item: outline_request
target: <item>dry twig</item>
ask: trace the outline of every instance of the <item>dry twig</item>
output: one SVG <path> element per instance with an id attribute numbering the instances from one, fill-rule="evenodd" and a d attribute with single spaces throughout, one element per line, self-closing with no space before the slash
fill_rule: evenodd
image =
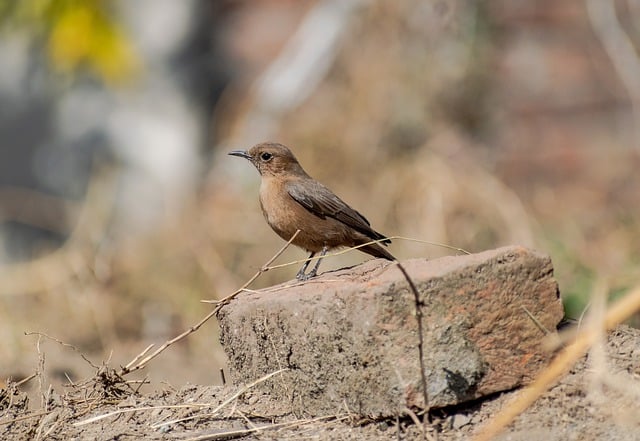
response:
<path id="1" fill-rule="evenodd" d="M 191 404 L 175 405 L 157 406 L 137 407 L 121 409 L 92 417 L 72 424 L 77 427 L 93 423 L 110 417 L 133 412 L 161 409 L 196 408 L 201 408 L 212 407 L 213 403 L 189 403 Z M 206 416 L 214 415 L 221 410 L 227 405 L 247 391 L 252 388 L 275 375 L 285 370 L 280 370 L 271 373 L 241 388 L 230 397 L 225 400 Z M 193 418 L 188 418 L 160 423 L 152 426 L 157 427 L 200 417 L 195 415 Z"/>
<path id="2" fill-rule="evenodd" d="M 259 384 L 278 374 L 288 370 L 288 368 L 283 368 L 268 374 L 243 387 L 226 399 L 212 411 L 210 413 L 203 415 L 197 415 L 155 424 L 151 427 L 157 428 L 163 426 L 191 420 L 192 419 L 204 417 L 211 417 L 216 415 L 221 410 L 229 404 L 245 393 Z"/>
<path id="3" fill-rule="evenodd" d="M 426 377 L 424 359 L 424 346 L 423 323 L 423 314 L 422 309 L 425 305 L 420 298 L 419 292 L 413 281 L 402 264 L 396 260 L 395 263 L 398 267 L 407 281 L 414 296 L 414 303 L 416 311 L 416 319 L 418 327 L 418 344 L 419 362 L 425 410 L 421 429 L 423 435 L 423 439 L 427 439 L 427 426 L 429 415 L 429 402 L 427 385 L 428 385 Z"/>
<path id="4" fill-rule="evenodd" d="M 121 368 L 120 375 L 124 375 L 146 367 L 147 364 L 170 346 L 183 339 L 195 332 L 219 312 L 222 307 L 241 292 L 252 283 L 263 273 L 269 270 L 269 265 L 283 253 L 299 233 L 299 229 L 284 246 L 246 283 L 240 288 L 230 295 L 220 300 L 215 308 L 197 323 L 189 328 L 185 331 L 172 339 L 167 341 L 153 352 L 145 357 L 144 355 L 152 349 L 153 345 L 150 345 L 125 366 Z"/>
<path id="5" fill-rule="evenodd" d="M 76 352 L 92 367 L 96 369 L 100 368 L 92 362 L 75 346 L 60 340 L 45 333 L 39 332 L 25 332 L 25 336 L 30 336 L 34 335 L 39 337 L 39 339 L 43 337 L 50 340 L 55 342 L 64 347 L 71 349 Z"/>
<path id="6" fill-rule="evenodd" d="M 472 254 L 464 249 L 445 244 L 400 236 L 390 236 L 383 239 L 370 241 L 356 246 L 343 249 L 339 251 L 327 254 L 323 256 L 316 256 L 309 258 L 297 260 L 277 265 L 266 267 L 265 271 L 268 270 L 277 269 L 316 260 L 323 258 L 327 258 L 341 255 L 375 243 L 380 243 L 389 240 L 403 240 L 413 242 L 426 244 L 441 247 L 465 254 Z"/>
<path id="7" fill-rule="evenodd" d="M 222 440 L 238 438 L 255 433 L 259 433 L 263 431 L 290 428 L 308 425 L 321 421 L 342 421 L 348 419 L 350 416 L 324 416 L 306 420 L 298 420 L 289 422 L 277 423 L 264 426 L 259 426 L 247 429 L 233 430 L 208 434 L 186 439 L 185 441 L 207 441 Z"/>
<path id="8" fill-rule="evenodd" d="M 222 307 L 239 294 L 258 278 L 261 274 L 276 267 L 269 267 L 292 243 L 300 232 L 300 230 L 296 230 L 296 231 L 286 244 L 264 265 L 260 269 L 256 274 L 252 277 L 240 288 L 233 293 L 222 299 L 217 301 L 217 305 L 213 312 L 217 314 Z"/>

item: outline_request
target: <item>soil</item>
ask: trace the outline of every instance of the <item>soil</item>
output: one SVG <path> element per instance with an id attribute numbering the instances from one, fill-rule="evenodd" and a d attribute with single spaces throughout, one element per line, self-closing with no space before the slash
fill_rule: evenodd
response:
<path id="1" fill-rule="evenodd" d="M 319 417 L 291 414 L 283 402 L 275 403 L 266 396 L 255 394 L 251 386 L 208 386 L 188 385 L 176 390 L 168 386 L 149 394 L 137 393 L 135 385 L 116 375 L 112 369 L 101 367 L 94 378 L 68 387 L 61 393 L 45 389 L 46 398 L 39 408 L 29 405 L 29 398 L 12 384 L 0 390 L 0 440 L 50 439 L 55 440 L 93 439 L 104 440 L 152 439 L 158 440 L 275 439 L 354 440 L 398 440 L 421 439 L 421 427 L 414 423 L 416 416 L 410 412 L 392 419 L 376 420 L 362 419 L 345 408 L 336 409 L 335 413 Z M 640 345 L 640 330 L 621 325 L 609 335 L 608 342 L 602 351 L 593 350 L 579 361 L 566 376 L 517 419 L 499 439 L 514 440 L 640 440 Z M 469 439 L 519 392 L 514 390 L 453 408 L 431 410 L 428 438 L 444 441 Z"/>

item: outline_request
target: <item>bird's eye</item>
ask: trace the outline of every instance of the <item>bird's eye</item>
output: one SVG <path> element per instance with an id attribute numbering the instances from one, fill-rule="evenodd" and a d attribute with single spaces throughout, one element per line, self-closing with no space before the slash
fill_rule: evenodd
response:
<path id="1" fill-rule="evenodd" d="M 264 152 L 260 154 L 260 158 L 264 161 L 269 161 L 274 156 L 270 153 L 268 152 Z"/>

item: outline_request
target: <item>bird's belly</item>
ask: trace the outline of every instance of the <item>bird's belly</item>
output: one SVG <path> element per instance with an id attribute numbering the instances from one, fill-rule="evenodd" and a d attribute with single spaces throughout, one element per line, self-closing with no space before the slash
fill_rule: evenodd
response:
<path id="1" fill-rule="evenodd" d="M 278 235 L 285 240 L 290 240 L 297 230 L 301 230 L 292 243 L 309 251 L 318 252 L 324 247 L 333 248 L 341 246 L 351 246 L 353 241 L 346 226 L 333 218 L 322 218 L 308 211 L 285 192 L 269 192 L 261 188 L 260 201 L 263 214 L 267 222 Z"/>

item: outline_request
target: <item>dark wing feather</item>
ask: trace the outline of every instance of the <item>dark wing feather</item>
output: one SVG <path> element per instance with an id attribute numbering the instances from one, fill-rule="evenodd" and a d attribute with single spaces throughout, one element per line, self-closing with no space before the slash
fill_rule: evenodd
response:
<path id="1" fill-rule="evenodd" d="M 325 186 L 312 179 L 301 181 L 293 181 L 286 184 L 286 188 L 290 196 L 313 214 L 323 219 L 327 217 L 333 218 L 369 237 L 375 240 L 385 239 L 385 237 L 371 228 L 368 220 L 361 214 L 349 206 Z M 390 243 L 390 239 L 382 243 Z"/>

